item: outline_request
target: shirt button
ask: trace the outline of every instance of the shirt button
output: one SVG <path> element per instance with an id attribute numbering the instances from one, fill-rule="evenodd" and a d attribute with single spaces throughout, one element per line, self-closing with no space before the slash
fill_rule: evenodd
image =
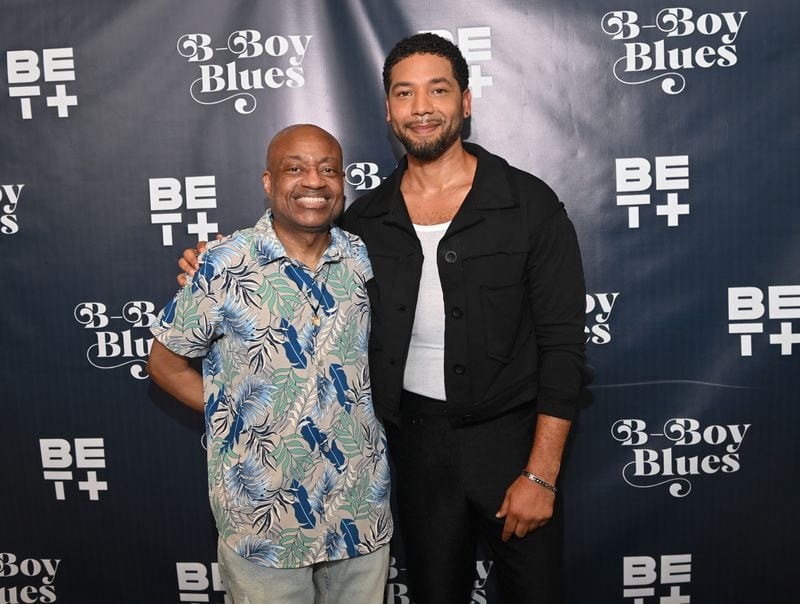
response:
<path id="1" fill-rule="evenodd" d="M 458 257 L 457 253 L 453 250 L 449 250 L 445 252 L 444 257 L 445 261 L 452 264 L 456 262 L 458 258 Z"/>
<path id="2" fill-rule="evenodd" d="M 460 364 L 456 364 L 455 366 L 454 364 L 453 370 L 455 374 L 460 375 L 464 374 L 466 370 L 465 366 Z"/>
<path id="3" fill-rule="evenodd" d="M 461 318 L 463 315 L 463 311 L 458 307 L 453 307 L 451 310 L 451 315 L 455 318 Z"/>

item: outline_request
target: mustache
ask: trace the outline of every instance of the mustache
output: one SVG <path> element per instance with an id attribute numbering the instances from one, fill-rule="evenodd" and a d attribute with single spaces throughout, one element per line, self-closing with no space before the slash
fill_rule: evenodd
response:
<path id="1" fill-rule="evenodd" d="M 424 115 L 419 118 L 411 121 L 406 122 L 405 125 L 408 128 L 412 128 L 418 126 L 422 126 L 432 124 L 436 125 L 440 125 L 444 122 L 440 118 L 426 115 Z"/>

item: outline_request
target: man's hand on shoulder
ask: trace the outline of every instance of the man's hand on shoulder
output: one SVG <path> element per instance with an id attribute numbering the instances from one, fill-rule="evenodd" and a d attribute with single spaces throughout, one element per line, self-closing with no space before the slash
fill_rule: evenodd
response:
<path id="1" fill-rule="evenodd" d="M 184 249 L 182 256 L 178 261 L 178 265 L 182 272 L 176 276 L 178 284 L 183 287 L 199 268 L 199 257 L 207 248 L 207 241 L 199 241 L 196 248 L 188 248 Z M 216 234 L 216 240 L 221 240 L 224 236 L 221 234 Z"/>

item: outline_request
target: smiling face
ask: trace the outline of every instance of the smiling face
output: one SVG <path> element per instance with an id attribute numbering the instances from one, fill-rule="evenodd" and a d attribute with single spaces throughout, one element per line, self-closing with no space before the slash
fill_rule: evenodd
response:
<path id="1" fill-rule="evenodd" d="M 263 176 L 264 189 L 271 202 L 274 229 L 279 238 L 286 243 L 285 239 L 309 233 L 327 233 L 332 222 L 342 213 L 344 205 L 344 190 L 341 147 L 334 137 L 320 128 L 310 125 L 300 125 L 287 128 L 276 135 L 269 145 L 267 160 L 268 164 Z"/>
<path id="2" fill-rule="evenodd" d="M 415 54 L 396 63 L 391 69 L 391 79 L 386 101 L 387 117 L 395 134 L 410 156 L 423 160 L 432 160 L 438 158 L 460 138 L 463 120 L 469 113 L 471 106 L 471 95 L 468 89 L 462 93 L 456 80 L 449 59 L 431 54 Z"/>

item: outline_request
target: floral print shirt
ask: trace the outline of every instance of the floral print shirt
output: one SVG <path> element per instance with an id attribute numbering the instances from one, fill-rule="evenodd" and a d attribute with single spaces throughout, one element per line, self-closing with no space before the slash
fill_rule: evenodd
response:
<path id="1" fill-rule="evenodd" d="M 362 240 L 332 225 L 331 241 L 314 271 L 288 257 L 272 226 L 272 216 L 269 210 L 253 228 L 242 230 L 221 241 L 210 243 L 196 275 L 161 312 L 151 330 L 158 341 L 175 353 L 188 357 L 202 356 L 210 503 L 219 533 L 233 550 L 255 563 L 273 568 L 295 568 L 369 553 L 388 543 L 393 530 L 389 503 L 390 482 L 384 431 L 373 410 L 367 352 L 371 312 L 365 286 L 373 272 Z"/>

